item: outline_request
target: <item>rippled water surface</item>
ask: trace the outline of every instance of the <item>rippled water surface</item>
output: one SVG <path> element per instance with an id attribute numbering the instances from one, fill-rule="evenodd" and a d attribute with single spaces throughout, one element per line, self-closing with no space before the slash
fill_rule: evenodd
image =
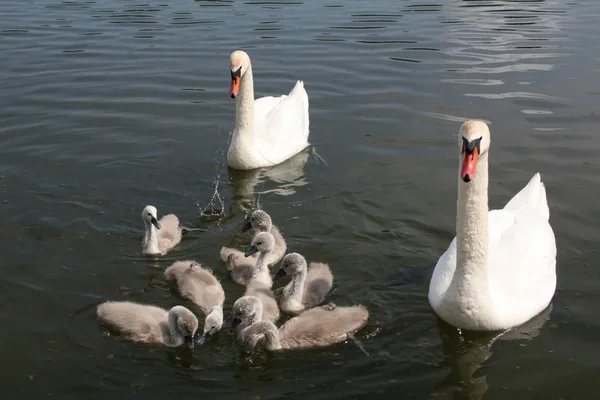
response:
<path id="1" fill-rule="evenodd" d="M 502 1 L 357 1 L 109 0 L 103 1 L 3 0 L 0 4 L 0 229 L 1 275 L 0 384 L 4 398 L 165 398 L 276 399 L 285 397 L 315 399 L 410 398 L 477 399 L 591 399 L 598 390 L 600 336 L 598 259 L 600 82 L 600 3 L 556 0 Z M 95 317 L 95 306 L 105 300 L 131 300 L 169 307 L 182 302 L 162 279 L 163 270 L 175 259 L 196 259 L 226 277 L 218 258 L 219 246 L 245 243 L 237 232 L 247 209 L 264 206 L 287 238 L 290 250 L 330 263 L 337 281 L 330 299 L 339 305 L 363 302 L 370 310 L 369 325 L 357 334 L 369 357 L 350 341 L 322 350 L 243 355 L 226 330 L 195 352 L 131 344 L 107 336 Z M 499 208 L 539 170 L 547 186 L 552 224 L 557 237 L 559 286 L 552 306 L 529 331 L 500 338 L 459 333 L 436 321 L 427 300 L 427 287 L 433 266 L 454 235 L 456 204 L 456 131 L 468 117 L 489 121 L 492 132 L 489 205 Z M 235 102 L 229 98 L 228 54 L 241 47 L 252 56 L 257 96 L 288 93 L 297 79 L 303 79 L 310 99 L 312 148 L 270 171 L 240 173 L 226 169 L 224 156 L 234 123 Z M 184 225 L 201 229 L 187 234 L 178 249 L 158 261 L 140 256 L 141 210 L 148 203 L 163 213 L 175 212 Z M 226 318 L 243 288 L 224 280 Z M 327 162 L 315 163 L 314 150 Z"/>

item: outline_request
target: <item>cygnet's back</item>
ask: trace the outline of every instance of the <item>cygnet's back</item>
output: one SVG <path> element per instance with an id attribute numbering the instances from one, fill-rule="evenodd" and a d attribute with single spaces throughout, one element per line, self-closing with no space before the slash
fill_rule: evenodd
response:
<path id="1" fill-rule="evenodd" d="M 158 233 L 159 243 L 159 247 L 162 249 L 169 250 L 174 247 L 181 242 L 182 236 L 182 230 L 179 225 L 179 220 L 177 216 L 173 214 L 169 214 L 164 216 L 159 220 L 161 227 Z"/>
<path id="2" fill-rule="evenodd" d="M 124 338 L 129 340 L 151 344 L 161 344 L 169 346 L 178 346 L 184 343 L 193 348 L 193 337 L 198 327 L 198 321 L 194 314 L 183 306 L 175 306 L 169 311 L 154 306 L 129 302 L 109 302 L 101 303 L 97 308 L 97 315 L 106 324 L 119 331 Z"/>
<path id="3" fill-rule="evenodd" d="M 259 299 L 263 306 L 262 319 L 260 320 L 274 323 L 280 318 L 280 311 L 278 305 L 271 288 L 260 281 L 252 281 L 247 286 L 244 296 L 254 296 Z"/>
<path id="4" fill-rule="evenodd" d="M 306 278 L 304 285 L 303 296 L 302 301 L 306 308 L 313 307 L 323 302 L 333 286 L 333 276 L 329 267 L 327 264 L 316 262 L 311 262 L 309 265 Z"/>
<path id="5" fill-rule="evenodd" d="M 222 307 L 224 301 L 225 295 L 224 291 L 220 283 L 210 270 L 204 268 L 199 264 L 191 260 L 177 261 L 164 271 L 166 280 L 172 280 L 176 281 L 179 291 L 183 297 L 191 301 L 202 310 L 206 316 L 214 306 L 218 306 Z"/>
<path id="6" fill-rule="evenodd" d="M 321 347 L 328 346 L 343 341 L 347 339 L 347 334 L 353 334 L 359 330 L 367 324 L 369 314 L 367 310 L 364 306 L 360 305 L 348 307 L 338 307 L 326 305 L 305 311 L 305 312 L 289 320 L 279 329 L 281 345 L 282 349 Z"/>

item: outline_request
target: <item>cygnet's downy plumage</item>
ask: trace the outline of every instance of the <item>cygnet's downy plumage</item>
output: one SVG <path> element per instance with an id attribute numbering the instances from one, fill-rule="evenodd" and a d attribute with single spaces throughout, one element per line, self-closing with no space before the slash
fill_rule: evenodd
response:
<path id="1" fill-rule="evenodd" d="M 323 302 L 333 286 L 333 276 L 328 264 L 312 262 L 307 270 L 307 263 L 304 257 L 297 253 L 290 253 L 284 257 L 280 268 L 273 279 L 275 281 L 286 275 L 290 275 L 292 279 L 290 283 L 282 289 L 280 300 L 280 306 L 282 311 L 289 314 L 295 315 L 307 309 L 318 305 Z"/>
<path id="2" fill-rule="evenodd" d="M 259 232 L 270 232 L 276 242 L 273 250 L 269 255 L 266 261 L 267 265 L 271 265 L 276 263 L 285 255 L 287 248 L 286 242 L 277 227 L 272 224 L 272 220 L 269 214 L 262 210 L 256 210 L 251 215 L 250 219 L 240 230 L 245 231 L 252 229 L 255 237 Z M 238 265 L 254 265 L 257 254 L 253 255 L 245 259 L 242 251 L 232 248 L 226 247 L 222 247 L 220 253 L 221 260 L 227 264 L 232 256 Z"/>
<path id="3" fill-rule="evenodd" d="M 178 218 L 173 214 L 164 215 L 160 220 L 157 220 L 157 209 L 153 206 L 149 205 L 144 208 L 142 215 L 145 226 L 145 233 L 142 242 L 142 253 L 148 255 L 164 255 L 182 241 L 182 231 L 180 227 Z"/>
<path id="4" fill-rule="evenodd" d="M 238 341 L 247 349 L 251 349 L 261 343 L 267 350 L 298 349 L 325 347 L 346 340 L 349 334 L 355 333 L 367 324 L 368 318 L 368 311 L 364 306 L 338 307 L 332 304 L 313 308 L 287 321 L 284 325 L 277 329 L 275 325 L 266 321 L 261 321 L 262 304 L 257 298 L 250 296 L 244 296 L 235 302 L 233 308 L 233 317 L 231 331 L 238 331 Z"/>
<path id="5" fill-rule="evenodd" d="M 165 272 L 165 279 L 176 282 L 181 295 L 192 302 L 202 311 L 205 316 L 203 334 L 198 338 L 197 343 L 202 344 L 210 337 L 216 333 L 222 328 L 223 320 L 223 305 L 225 297 L 224 291 L 220 283 L 213 274 L 211 270 L 204 268 L 197 262 L 189 260 L 190 261 L 178 261 L 172 264 Z"/>
<path id="6" fill-rule="evenodd" d="M 268 258 L 275 247 L 275 238 L 268 232 L 261 232 L 253 238 L 251 244 L 245 253 L 245 258 L 257 253 L 259 254 L 253 263 L 240 263 L 235 255 L 231 256 L 227 264 L 227 270 L 233 280 L 237 283 L 245 286 L 254 281 L 259 281 L 266 287 L 271 288 L 273 283 L 267 263 Z"/>
<path id="7" fill-rule="evenodd" d="M 272 323 L 276 323 L 280 316 L 279 306 L 271 288 L 266 286 L 262 281 L 256 280 L 252 280 L 247 286 L 244 296 L 253 296 L 259 299 L 262 305 L 262 316 L 261 321 L 267 321 Z"/>
<path id="8" fill-rule="evenodd" d="M 185 344 L 190 348 L 195 347 L 193 338 L 198 328 L 198 321 L 195 315 L 188 309 L 182 306 L 175 306 L 169 311 L 158 307 L 130 302 L 109 302 L 101 303 L 97 308 L 97 314 L 100 319 L 109 326 L 119 331 L 124 338 L 132 341 L 153 344 L 160 344 L 175 347 Z"/>

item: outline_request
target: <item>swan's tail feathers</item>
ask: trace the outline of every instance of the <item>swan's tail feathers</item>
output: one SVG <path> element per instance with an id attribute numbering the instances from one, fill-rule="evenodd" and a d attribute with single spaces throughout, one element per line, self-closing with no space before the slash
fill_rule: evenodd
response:
<path id="1" fill-rule="evenodd" d="M 308 140 L 309 128 L 309 102 L 308 95 L 304 87 L 304 81 L 298 80 L 295 86 L 290 93 L 290 96 L 294 96 L 298 98 L 302 102 L 304 115 L 303 116 L 304 127 L 303 131 L 306 135 L 306 139 Z"/>
<path id="2" fill-rule="evenodd" d="M 545 186 L 543 182 L 541 182 L 539 201 L 540 210 L 547 220 L 549 220 L 549 214 L 550 214 L 546 196 L 546 191 Z"/>
<path id="3" fill-rule="evenodd" d="M 542 181 L 539 173 L 536 173 L 531 179 L 528 184 L 509 201 L 504 208 L 504 210 L 511 211 L 516 211 L 525 206 L 532 206 L 539 210 L 548 220 L 549 216 L 549 209 L 547 204 L 545 187 Z"/>

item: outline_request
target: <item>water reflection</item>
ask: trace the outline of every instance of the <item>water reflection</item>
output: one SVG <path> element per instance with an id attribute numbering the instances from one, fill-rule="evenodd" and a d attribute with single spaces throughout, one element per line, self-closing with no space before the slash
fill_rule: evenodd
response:
<path id="1" fill-rule="evenodd" d="M 492 355 L 491 349 L 494 343 L 498 340 L 512 341 L 517 340 L 530 340 L 538 336 L 543 326 L 549 320 L 553 307 L 551 303 L 544 311 L 525 324 L 513 330 L 501 332 L 481 332 L 461 331 L 437 318 L 437 325 L 443 349 L 444 363 L 452 367 L 452 372 L 441 381 L 436 387 L 440 390 L 448 388 L 453 391 L 453 399 L 460 400 L 466 399 L 471 400 L 482 399 L 488 389 L 487 374 L 479 370 L 484 362 Z"/>
<path id="2" fill-rule="evenodd" d="M 309 147 L 293 157 L 278 165 L 268 168 L 245 171 L 241 171 L 228 168 L 229 184 L 232 190 L 232 199 L 246 213 L 256 208 L 260 208 L 260 199 L 261 195 L 272 194 L 283 196 L 288 196 L 293 195 L 298 187 L 305 186 L 308 182 L 304 174 L 304 168 L 309 158 L 314 152 L 314 148 Z M 275 184 L 275 187 L 270 188 L 268 184 L 269 181 Z"/>

